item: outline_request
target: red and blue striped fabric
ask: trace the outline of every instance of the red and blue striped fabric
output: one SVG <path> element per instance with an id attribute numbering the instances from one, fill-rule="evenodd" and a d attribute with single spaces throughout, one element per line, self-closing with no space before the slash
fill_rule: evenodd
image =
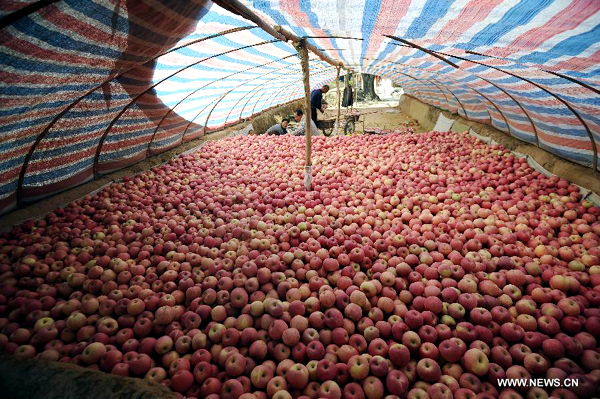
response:
<path id="1" fill-rule="evenodd" d="M 17 205 L 40 199 L 124 167 L 198 137 L 208 131 L 236 123 L 269 107 L 299 98 L 303 95 L 299 58 L 293 46 L 275 39 L 248 21 L 225 10 L 206 0 L 93 0 L 89 1 L 63 0 L 39 8 L 28 14 L 23 12 L 37 5 L 35 1 L 9 1 L 0 3 L 0 17 L 7 24 L 0 32 L 0 192 L 0 214 L 9 211 Z M 313 88 L 335 77 L 335 68 L 317 59 L 312 59 Z"/>
<path id="2" fill-rule="evenodd" d="M 600 149 L 600 40 L 600 2 L 593 0 L 377 0 L 349 0 L 342 2 L 335 0 L 243 0 L 244 4 L 251 8 L 269 23 L 281 25 L 299 35 L 309 37 L 318 48 L 336 48 L 325 53 L 360 71 L 387 77 L 404 86 L 405 92 L 428 103 L 476 121 L 487 123 L 519 139 L 536 145 L 559 156 L 589 167 L 597 166 Z M 398 37 L 434 52 L 457 65 L 458 70 L 432 55 L 395 40 L 391 37 Z"/>
<path id="3" fill-rule="evenodd" d="M 209 0 L 59 0 L 55 1 L 7 0 L 0 4 L 0 214 L 123 167 L 302 96 L 303 90 L 299 60 L 293 46 L 275 39 L 250 22 L 215 5 Z M 425 102 L 478 122 L 487 123 L 507 134 L 587 167 L 597 167 L 600 141 L 600 2 L 593 0 L 241 0 L 268 24 L 283 26 L 356 71 L 388 77 L 404 87 L 405 92 Z M 316 58 L 310 60 L 312 88 L 334 79 L 336 69 Z M 393 39 L 398 37 L 426 49 L 458 66 L 454 67 L 429 53 Z"/>

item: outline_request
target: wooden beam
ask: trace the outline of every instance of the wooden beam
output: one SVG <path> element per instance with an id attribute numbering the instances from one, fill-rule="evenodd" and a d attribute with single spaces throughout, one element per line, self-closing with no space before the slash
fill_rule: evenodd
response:
<path id="1" fill-rule="evenodd" d="M 305 105 L 304 119 L 305 121 L 305 158 L 304 183 L 306 191 L 310 191 L 312 188 L 312 172 L 311 149 L 312 140 L 311 139 L 311 110 L 310 87 L 310 77 L 308 51 L 306 39 L 301 39 L 297 44 L 297 49 L 301 58 L 301 62 L 305 96 L 304 95 Z"/>
<path id="2" fill-rule="evenodd" d="M 295 43 L 299 43 L 301 40 L 305 40 L 305 44 L 307 49 L 316 55 L 322 60 L 336 67 L 343 66 L 343 63 L 339 61 L 333 60 L 321 51 L 316 47 L 309 43 L 306 38 L 302 38 L 298 36 L 293 33 L 286 30 L 280 26 L 274 26 L 274 29 L 279 33 L 283 35 L 286 39 Z"/>
<path id="3" fill-rule="evenodd" d="M 280 40 L 285 41 L 287 40 L 282 34 L 276 31 L 260 17 L 247 7 L 238 0 L 214 0 L 213 2 L 221 7 L 254 23 L 261 28 L 271 35 Z"/>
<path id="4" fill-rule="evenodd" d="M 271 35 L 280 40 L 298 42 L 300 41 L 300 37 L 284 29 L 280 26 L 273 27 L 269 25 L 258 15 L 238 0 L 214 0 L 214 3 L 242 17 L 251 21 Z M 307 42 L 306 45 L 308 50 L 312 52 L 322 60 L 334 66 L 341 66 L 342 62 L 333 60 L 316 47 Z"/>

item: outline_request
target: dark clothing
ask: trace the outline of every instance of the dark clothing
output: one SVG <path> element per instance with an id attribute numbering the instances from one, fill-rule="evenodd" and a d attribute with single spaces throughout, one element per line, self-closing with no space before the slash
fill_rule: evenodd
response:
<path id="1" fill-rule="evenodd" d="M 283 135 L 287 134 L 287 130 L 280 124 L 276 124 L 269 128 L 265 133 L 268 135 Z"/>
<path id="2" fill-rule="evenodd" d="M 352 105 L 353 103 L 354 98 L 353 97 L 353 93 L 352 86 L 351 88 L 349 85 L 348 90 L 344 89 L 342 105 L 344 107 L 348 107 Z"/>
<path id="3" fill-rule="evenodd" d="M 317 121 L 317 109 L 321 109 L 322 107 L 322 103 L 323 93 L 320 88 L 319 88 L 312 91 L 310 96 L 311 102 L 311 118 L 315 123 L 316 125 Z"/>

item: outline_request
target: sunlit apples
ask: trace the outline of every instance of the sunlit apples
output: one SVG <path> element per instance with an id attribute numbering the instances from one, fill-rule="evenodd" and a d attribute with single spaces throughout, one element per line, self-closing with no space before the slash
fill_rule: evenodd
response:
<path id="1" fill-rule="evenodd" d="M 51 213 L 40 221 L 29 221 L 0 236 L 0 350 L 16 357 L 68 362 L 122 376 L 142 378 L 170 387 L 179 397 L 252 399 L 385 398 L 591 397 L 599 394 L 600 362 L 597 339 L 600 328 L 600 209 L 582 196 L 577 187 L 558 177 L 546 177 L 498 145 L 488 146 L 464 134 L 399 130 L 397 134 L 313 139 L 313 192 L 303 190 L 303 138 L 263 136 L 220 140 L 113 185 Z M 575 378 L 582 383 L 576 390 L 557 387 L 515 389 L 498 386 L 501 378 Z"/>

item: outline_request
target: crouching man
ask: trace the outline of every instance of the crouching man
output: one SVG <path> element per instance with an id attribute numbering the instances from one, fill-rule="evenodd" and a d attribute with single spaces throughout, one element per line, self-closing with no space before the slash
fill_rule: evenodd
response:
<path id="1" fill-rule="evenodd" d="M 294 114 L 294 119 L 300 123 L 297 129 L 291 132 L 291 135 L 297 136 L 301 136 L 306 134 L 306 129 L 305 124 L 307 119 L 302 110 L 297 109 Z M 311 136 L 322 136 L 322 133 L 318 129 L 316 125 L 312 119 L 309 119 L 310 123 Z"/>

